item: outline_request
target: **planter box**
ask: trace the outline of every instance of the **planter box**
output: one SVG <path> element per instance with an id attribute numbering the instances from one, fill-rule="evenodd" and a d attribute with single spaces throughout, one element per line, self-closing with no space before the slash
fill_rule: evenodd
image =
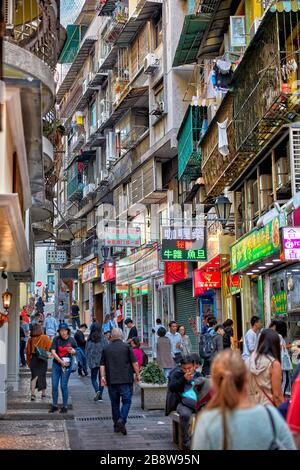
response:
<path id="1" fill-rule="evenodd" d="M 160 385 L 158 384 L 152 384 L 140 383 L 139 385 L 141 389 L 141 408 L 145 410 L 164 410 L 166 404 L 167 384 Z"/>

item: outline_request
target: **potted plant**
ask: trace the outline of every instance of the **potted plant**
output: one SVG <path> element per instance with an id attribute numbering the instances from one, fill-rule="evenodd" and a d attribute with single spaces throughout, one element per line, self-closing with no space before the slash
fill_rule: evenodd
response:
<path id="1" fill-rule="evenodd" d="M 145 410 L 164 410 L 165 408 L 167 388 L 167 381 L 164 373 L 162 369 L 154 362 L 150 362 L 142 371 L 141 376 L 140 389 L 141 387 L 141 408 Z"/>

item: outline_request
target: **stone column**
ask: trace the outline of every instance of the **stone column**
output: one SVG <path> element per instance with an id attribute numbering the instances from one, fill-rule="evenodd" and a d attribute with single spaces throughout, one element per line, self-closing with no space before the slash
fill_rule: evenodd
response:
<path id="1" fill-rule="evenodd" d="M 8 323 L 4 323 L 4 324 L 0 329 L 0 415 L 5 414 L 7 410 L 7 366 L 8 344 Z M 5 313 L 2 304 L 2 299 L 1 295 L 6 289 L 6 281 L 2 279 L 0 274 L 0 312 Z"/>
<path id="2" fill-rule="evenodd" d="M 12 299 L 11 306 L 9 312 L 8 335 L 8 359 L 7 368 L 8 366 L 7 375 L 7 387 L 12 390 L 17 391 L 19 386 L 19 355 L 20 329 L 20 322 L 19 318 L 20 314 L 19 295 L 19 282 L 9 280 L 8 285 L 8 289 L 12 294 Z"/>

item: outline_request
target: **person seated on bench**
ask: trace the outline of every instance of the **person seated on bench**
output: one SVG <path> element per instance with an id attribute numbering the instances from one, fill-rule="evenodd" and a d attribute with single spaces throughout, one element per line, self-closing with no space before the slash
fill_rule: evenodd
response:
<path id="1" fill-rule="evenodd" d="M 166 412 L 167 415 L 172 411 L 176 410 L 180 416 L 180 423 L 183 447 L 185 449 L 189 449 L 190 445 L 189 426 L 192 415 L 198 411 L 199 407 L 199 398 L 202 406 L 209 400 L 210 396 L 209 392 L 210 386 L 208 379 L 202 377 L 195 369 L 195 359 L 191 356 L 186 356 L 181 359 L 179 366 L 172 370 L 169 377 Z"/>

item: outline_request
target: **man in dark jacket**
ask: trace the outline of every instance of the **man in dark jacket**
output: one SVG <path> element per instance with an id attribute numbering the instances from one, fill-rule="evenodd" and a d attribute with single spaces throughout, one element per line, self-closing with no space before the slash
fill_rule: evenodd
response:
<path id="1" fill-rule="evenodd" d="M 77 325 L 79 329 L 80 325 L 80 311 L 79 306 L 78 306 L 76 301 L 74 301 L 71 307 L 71 314 L 72 324 L 73 330 L 76 330 Z"/>
<path id="2" fill-rule="evenodd" d="M 78 365 L 78 372 L 79 376 L 83 376 L 83 374 L 88 377 L 87 365 L 86 356 L 85 352 L 86 342 L 84 334 L 85 333 L 87 329 L 87 325 L 84 323 L 85 324 L 81 324 L 79 330 L 77 330 L 74 336 L 74 338 L 77 343 L 78 347 L 76 351 L 77 351 Z"/>
<path id="3" fill-rule="evenodd" d="M 112 412 L 112 416 L 114 424 L 114 432 L 120 432 L 124 435 L 128 434 L 125 427 L 131 405 L 133 390 L 134 372 L 138 383 L 140 380 L 138 363 L 131 347 L 127 344 L 123 342 L 123 333 L 118 327 L 111 330 L 111 342 L 103 350 L 100 369 L 102 386 L 108 386 L 108 390 L 111 402 Z M 122 405 L 120 410 L 120 399 L 122 399 Z"/>

